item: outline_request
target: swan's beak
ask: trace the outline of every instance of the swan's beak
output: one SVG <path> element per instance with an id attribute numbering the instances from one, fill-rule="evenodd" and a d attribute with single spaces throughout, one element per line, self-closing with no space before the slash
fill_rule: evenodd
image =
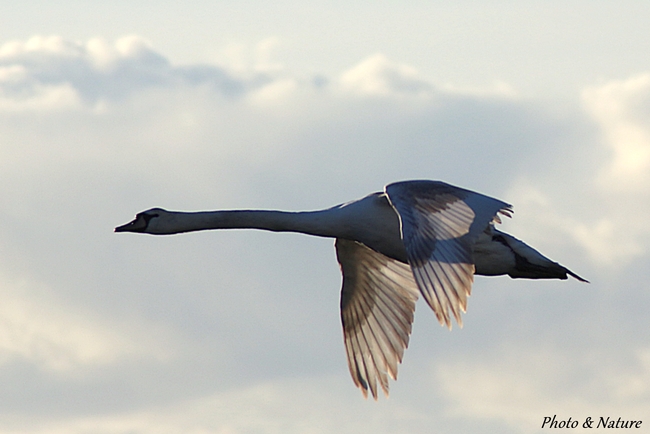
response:
<path id="1" fill-rule="evenodd" d="M 114 232 L 142 232 L 146 229 L 147 225 L 147 220 L 141 217 L 142 216 L 137 216 L 134 220 L 126 224 L 119 226 L 114 229 Z"/>

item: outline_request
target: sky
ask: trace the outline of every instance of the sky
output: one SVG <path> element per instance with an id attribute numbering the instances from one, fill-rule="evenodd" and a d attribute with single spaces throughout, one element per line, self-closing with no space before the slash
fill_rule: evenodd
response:
<path id="1" fill-rule="evenodd" d="M 650 69 L 650 4 L 644 1 L 434 2 L 162 1 L 25 1 L 4 5 L 0 14 L 0 401 L 0 434 L 335 433 L 540 433 L 544 417 L 557 415 L 558 420 L 608 417 L 650 421 L 650 268 Z M 306 210 L 326 208 L 379 190 L 392 181 L 435 178 L 513 203 L 516 214 L 500 227 L 592 282 L 527 280 L 477 276 L 462 329 L 443 329 L 423 301 L 418 302 L 411 340 L 389 398 L 365 399 L 349 377 L 338 310 L 341 279 L 331 239 L 251 231 L 213 231 L 162 237 L 112 233 L 138 212 L 156 206 L 174 210 L 259 209 Z"/>

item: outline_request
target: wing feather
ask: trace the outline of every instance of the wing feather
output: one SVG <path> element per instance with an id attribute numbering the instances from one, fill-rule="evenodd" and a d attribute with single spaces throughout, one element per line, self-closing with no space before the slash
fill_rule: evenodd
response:
<path id="1" fill-rule="evenodd" d="M 493 220 L 499 221 L 499 213 L 509 217 L 512 210 L 511 206 L 502 201 L 438 181 L 407 181 L 388 185 L 385 190 L 390 202 L 399 215 L 402 237 L 407 253 L 408 260 L 421 293 L 436 315 L 441 324 L 451 327 L 450 311 L 458 324 L 462 326 L 461 312 L 465 312 L 475 270 L 472 252 L 472 248 L 478 236 Z"/>
<path id="2" fill-rule="evenodd" d="M 385 256 L 357 242 L 343 239 L 336 239 L 337 257 L 342 269 L 343 281 L 341 296 L 341 316 L 349 369 L 354 382 L 362 391 L 365 397 L 369 392 L 377 400 L 379 386 L 388 396 L 389 384 L 388 377 L 396 380 L 398 365 L 402 360 L 404 350 L 408 345 L 418 289 L 409 266 Z"/>

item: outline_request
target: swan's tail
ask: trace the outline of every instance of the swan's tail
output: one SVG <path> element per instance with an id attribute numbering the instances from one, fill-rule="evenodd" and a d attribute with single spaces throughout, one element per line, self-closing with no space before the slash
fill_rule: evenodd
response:
<path id="1" fill-rule="evenodd" d="M 558 279 L 565 280 L 570 276 L 582 282 L 590 283 L 588 281 L 560 264 L 551 260 L 543 255 L 539 252 L 522 241 L 510 235 L 494 229 L 494 231 L 510 248 L 514 254 L 515 258 L 515 267 L 508 272 L 508 275 L 513 278 L 544 279 Z"/>
<path id="2" fill-rule="evenodd" d="M 507 274 L 512 278 L 545 279 L 557 279 L 566 280 L 570 276 L 582 282 L 590 283 L 590 282 L 563 266 L 555 262 L 548 260 L 548 263 L 542 265 L 530 262 L 527 258 L 516 253 L 515 254 L 516 265 L 514 270 Z"/>

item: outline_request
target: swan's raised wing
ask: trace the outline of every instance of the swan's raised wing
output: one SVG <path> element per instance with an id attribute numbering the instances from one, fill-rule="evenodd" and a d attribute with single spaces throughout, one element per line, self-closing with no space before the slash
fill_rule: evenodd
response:
<path id="1" fill-rule="evenodd" d="M 407 181 L 389 184 L 385 190 L 391 203 L 400 217 L 401 233 L 407 253 L 408 260 L 419 289 L 441 323 L 451 328 L 450 310 L 459 325 L 463 326 L 460 312 L 466 310 L 467 298 L 470 294 L 475 269 L 472 253 L 472 247 L 478 236 L 494 220 L 499 221 L 498 212 L 509 216 L 513 208 L 506 203 L 484 195 L 436 181 Z"/>
<path id="2" fill-rule="evenodd" d="M 345 344 L 350 372 L 355 383 L 366 397 L 369 388 L 373 397 L 377 399 L 377 381 L 387 396 L 389 387 L 388 378 L 396 379 L 398 365 L 408 344 L 418 290 L 409 266 L 400 262 L 389 258 L 357 242 L 343 239 L 336 239 L 337 258 L 341 266 L 343 281 L 341 297 L 341 314 Z"/>

